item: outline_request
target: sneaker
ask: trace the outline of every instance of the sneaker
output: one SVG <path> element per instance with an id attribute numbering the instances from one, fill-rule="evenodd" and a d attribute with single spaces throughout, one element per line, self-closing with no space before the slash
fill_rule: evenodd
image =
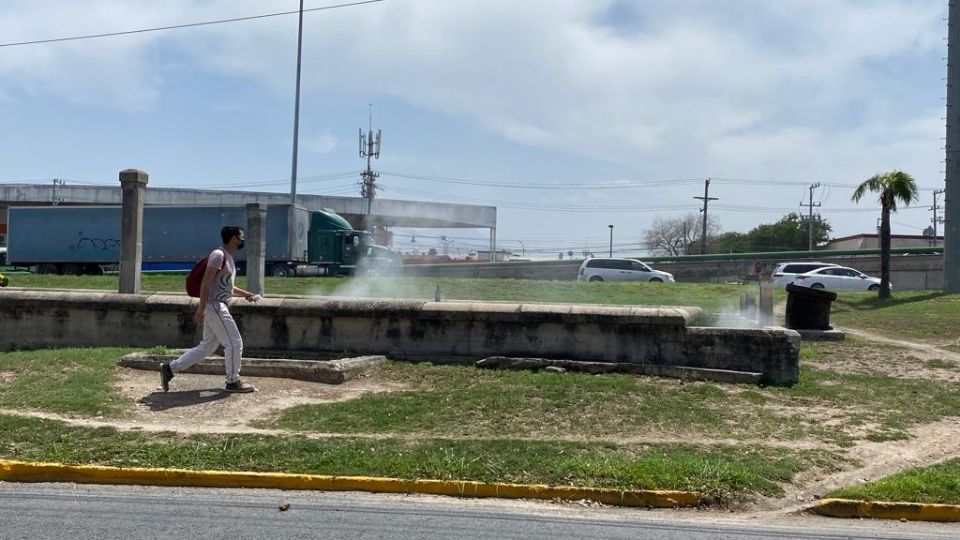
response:
<path id="1" fill-rule="evenodd" d="M 169 383 L 172 378 L 174 378 L 174 374 L 168 363 L 162 363 L 160 366 L 161 385 L 164 392 L 169 392 Z"/>
<path id="2" fill-rule="evenodd" d="M 238 381 L 226 384 L 225 389 L 227 392 L 242 393 L 248 393 L 256 391 L 255 387 L 242 381 L 243 380 L 238 380 Z"/>

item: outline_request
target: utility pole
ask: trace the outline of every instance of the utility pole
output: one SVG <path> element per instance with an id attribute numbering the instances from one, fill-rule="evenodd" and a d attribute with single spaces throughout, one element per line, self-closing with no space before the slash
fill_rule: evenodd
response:
<path id="1" fill-rule="evenodd" d="M 717 198 L 713 198 L 709 197 L 709 188 L 710 180 L 708 177 L 705 181 L 704 197 L 692 197 L 703 201 L 703 208 L 699 211 L 703 213 L 702 236 L 700 246 L 700 253 L 705 255 L 706 251 L 708 221 L 708 213 L 707 215 L 709 201 L 714 200 L 720 200 Z"/>
<path id="2" fill-rule="evenodd" d="M 808 251 L 813 251 L 814 245 L 814 231 L 813 212 L 813 208 L 821 206 L 821 203 L 813 204 L 813 193 L 815 189 L 821 186 L 821 182 L 817 182 L 809 187 L 809 204 L 800 203 L 800 207 L 809 207 L 808 222 Z"/>
<path id="3" fill-rule="evenodd" d="M 960 214 L 960 138 L 960 4 L 960 0 L 949 0 L 947 73 L 945 169 L 945 195 L 944 208 L 945 212 L 944 231 L 945 240 L 944 251 L 944 293 L 960 293 Z"/>
<path id="4" fill-rule="evenodd" d="M 365 157 L 367 161 L 367 166 L 366 170 L 362 172 L 361 193 L 361 197 L 366 200 L 366 215 L 364 228 L 369 229 L 371 224 L 369 222 L 372 209 L 372 202 L 375 197 L 376 188 L 375 181 L 380 175 L 372 171 L 371 162 L 373 158 L 379 159 L 381 144 L 381 130 L 378 130 L 375 136 L 372 130 L 372 104 L 369 104 L 368 134 L 364 134 L 361 127 L 359 134 L 359 154 L 361 158 Z"/>
<path id="5" fill-rule="evenodd" d="M 295 108 L 291 177 L 290 203 L 296 206 L 298 155 L 298 141 L 300 100 L 302 43 L 303 13 L 303 0 L 300 0 L 299 7 L 299 17 L 297 51 L 296 75 Z"/>
<path id="6" fill-rule="evenodd" d="M 933 213 L 932 221 L 933 229 L 933 247 L 937 247 L 938 229 L 938 224 L 942 221 L 939 215 L 938 199 L 938 195 L 942 194 L 946 191 L 942 189 L 933 191 L 933 196 L 934 200 L 933 205 L 930 209 Z"/>
<path id="7" fill-rule="evenodd" d="M 610 224 L 611 225 L 608 225 L 610 231 L 609 236 L 609 257 L 612 258 L 613 251 L 612 246 L 613 248 L 613 233 L 614 225 Z"/>

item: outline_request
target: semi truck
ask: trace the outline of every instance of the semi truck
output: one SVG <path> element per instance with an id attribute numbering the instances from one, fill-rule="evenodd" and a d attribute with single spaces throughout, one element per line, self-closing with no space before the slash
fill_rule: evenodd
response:
<path id="1" fill-rule="evenodd" d="M 44 274 L 102 274 L 120 264 L 121 208 L 117 206 L 16 206 L 9 209 L 8 229 L 7 264 L 18 267 L 27 267 Z M 378 274 L 399 266 L 401 258 L 388 248 L 374 245 L 369 232 L 355 230 L 344 218 L 331 211 L 312 211 L 292 205 L 267 206 L 265 269 L 270 276 Z M 247 219 L 246 208 L 242 206 L 146 206 L 143 212 L 142 271 L 189 271 L 193 264 L 221 243 L 219 232 L 223 226 L 236 225 L 246 228 Z M 244 272 L 246 249 L 237 254 L 238 272 Z"/>

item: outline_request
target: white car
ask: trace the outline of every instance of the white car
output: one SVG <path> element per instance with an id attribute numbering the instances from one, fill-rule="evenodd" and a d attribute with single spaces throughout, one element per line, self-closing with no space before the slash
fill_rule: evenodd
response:
<path id="1" fill-rule="evenodd" d="M 578 281 L 594 282 L 601 281 L 631 281 L 635 280 L 653 282 L 675 282 L 672 274 L 652 269 L 644 263 L 635 259 L 613 258 L 591 258 L 584 261 L 580 267 L 578 275 Z"/>
<path id="2" fill-rule="evenodd" d="M 840 266 L 833 263 L 820 262 L 816 261 L 801 261 L 797 262 L 787 262 L 779 263 L 775 268 L 772 274 L 773 284 L 781 287 L 794 282 L 796 276 L 822 268 Z"/>
<path id="3" fill-rule="evenodd" d="M 831 266 L 818 269 L 797 276 L 792 284 L 796 285 L 819 289 L 868 291 L 877 291 L 880 287 L 880 278 L 868 276 L 852 268 L 837 266 Z"/>

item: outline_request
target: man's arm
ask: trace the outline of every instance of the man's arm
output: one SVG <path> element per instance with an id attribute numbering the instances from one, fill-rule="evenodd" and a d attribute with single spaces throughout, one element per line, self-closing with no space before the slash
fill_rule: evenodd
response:
<path id="1" fill-rule="evenodd" d="M 245 290 L 238 287 L 234 286 L 233 291 L 233 296 L 239 296 L 244 298 L 250 302 L 256 302 L 260 300 L 260 295 Z"/>

